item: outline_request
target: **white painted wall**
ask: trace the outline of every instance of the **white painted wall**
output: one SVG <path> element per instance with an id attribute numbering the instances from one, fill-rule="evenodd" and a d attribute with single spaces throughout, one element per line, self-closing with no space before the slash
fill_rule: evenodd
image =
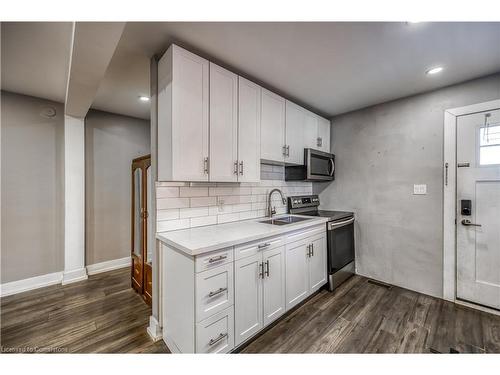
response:
<path id="1" fill-rule="evenodd" d="M 331 146 L 336 158 L 336 180 L 328 184 L 315 184 L 315 192 L 320 194 L 321 208 L 355 211 L 356 216 L 356 244 L 357 270 L 360 274 L 440 298 L 443 294 L 443 126 L 444 110 L 500 98 L 500 73 L 424 94 L 406 98 L 341 115 L 332 119 Z M 413 195 L 413 184 L 427 184 L 427 195 Z"/>
<path id="2" fill-rule="evenodd" d="M 86 279 L 85 260 L 85 124 L 84 119 L 81 119 L 66 115 L 64 118 L 64 172 L 64 225 L 65 229 L 64 240 L 64 266 L 63 283 Z"/>

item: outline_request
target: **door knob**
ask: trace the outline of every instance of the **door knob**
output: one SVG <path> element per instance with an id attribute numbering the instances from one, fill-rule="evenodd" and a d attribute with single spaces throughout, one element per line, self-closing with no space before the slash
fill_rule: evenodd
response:
<path id="1" fill-rule="evenodd" d="M 462 225 L 467 226 L 472 226 L 481 227 L 481 224 L 477 224 L 473 223 L 468 219 L 464 219 L 461 221 Z"/>

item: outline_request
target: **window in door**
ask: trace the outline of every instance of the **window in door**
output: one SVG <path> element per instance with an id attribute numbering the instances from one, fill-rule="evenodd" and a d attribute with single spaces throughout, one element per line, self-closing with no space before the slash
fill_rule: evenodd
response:
<path id="1" fill-rule="evenodd" d="M 490 126 L 486 126 L 480 127 L 479 132 L 479 163 L 481 166 L 496 165 L 500 165 L 500 125 Z"/>

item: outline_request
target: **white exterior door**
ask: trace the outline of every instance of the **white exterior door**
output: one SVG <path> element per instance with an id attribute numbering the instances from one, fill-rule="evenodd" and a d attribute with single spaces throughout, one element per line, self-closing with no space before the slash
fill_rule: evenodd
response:
<path id="1" fill-rule="evenodd" d="M 280 247 L 264 252 L 263 257 L 264 270 L 263 291 L 264 326 L 266 326 L 283 314 L 284 314 L 286 309 L 285 290 L 285 246 L 280 246 Z"/>
<path id="2" fill-rule="evenodd" d="M 262 301 L 262 274 L 263 270 L 262 261 L 262 254 L 259 253 L 252 256 L 235 261 L 235 344 L 238 345 L 258 332 L 263 326 Z"/>
<path id="3" fill-rule="evenodd" d="M 262 89 L 261 104 L 261 158 L 264 159 L 274 161 L 284 161 L 284 156 L 283 149 L 285 138 L 285 99 L 267 90 Z"/>
<path id="4" fill-rule="evenodd" d="M 239 103 L 238 108 L 238 181 L 243 182 L 260 182 L 261 124 L 261 87 L 241 77 L 238 77 L 239 92 L 238 99 Z"/>
<path id="5" fill-rule="evenodd" d="M 173 46 L 172 53 L 172 76 L 172 130 L 170 135 L 161 135 L 172 138 L 172 176 L 175 181 L 208 181 L 205 165 L 205 160 L 208 156 L 209 132 L 209 65 L 208 61 L 177 46 Z M 159 153 L 167 152 L 169 150 L 161 149 Z"/>
<path id="6" fill-rule="evenodd" d="M 308 250 L 306 241 L 297 241 L 297 242 L 286 245 L 286 310 L 288 310 L 308 296 L 309 292 L 309 275 L 307 254 Z"/>
<path id="7" fill-rule="evenodd" d="M 211 181 L 232 182 L 237 180 L 238 136 L 238 76 L 231 72 L 210 62 L 210 163 L 209 173 Z"/>
<path id="8" fill-rule="evenodd" d="M 319 289 L 322 285 L 326 284 L 327 280 L 326 241 L 326 236 L 323 236 L 312 239 L 310 245 L 311 247 L 310 251 L 309 264 L 309 273 L 310 293 L 313 293 Z"/>
<path id="9" fill-rule="evenodd" d="M 494 308 L 500 308 L 500 109 L 497 110 L 467 115 L 457 118 L 457 249 L 457 298 L 477 303 Z M 470 201 L 470 215 L 466 208 Z"/>

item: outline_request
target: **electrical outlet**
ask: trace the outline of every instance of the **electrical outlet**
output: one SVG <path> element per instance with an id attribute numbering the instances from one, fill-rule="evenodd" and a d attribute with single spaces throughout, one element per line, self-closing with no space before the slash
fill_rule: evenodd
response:
<path id="1" fill-rule="evenodd" d="M 425 184 L 414 184 L 414 188 L 413 193 L 415 195 L 426 195 L 427 193 L 427 185 Z"/>

